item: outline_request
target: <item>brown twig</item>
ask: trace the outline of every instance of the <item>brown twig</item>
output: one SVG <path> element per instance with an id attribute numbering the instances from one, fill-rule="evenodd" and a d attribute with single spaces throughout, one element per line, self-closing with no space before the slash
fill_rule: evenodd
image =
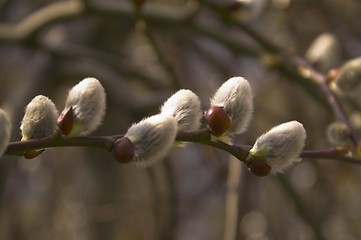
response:
<path id="1" fill-rule="evenodd" d="M 30 150 L 50 148 L 59 147 L 96 147 L 104 149 L 110 151 L 114 141 L 123 135 L 106 136 L 102 137 L 101 136 L 97 137 L 82 137 L 66 138 L 58 137 L 58 135 L 54 135 L 46 138 L 29 140 L 27 141 L 22 141 L 12 142 L 8 145 L 7 149 L 3 155 L 17 155 L 21 156 L 26 150 Z"/>
<path id="2" fill-rule="evenodd" d="M 349 118 L 346 113 L 342 105 L 339 100 L 335 94 L 330 88 L 328 83 L 327 76 L 321 73 L 315 69 L 309 64 L 301 58 L 294 58 L 295 64 L 299 66 L 300 72 L 304 77 L 308 78 L 318 84 L 326 96 L 329 104 L 336 118 L 344 123 L 347 127 L 351 135 L 351 139 L 357 147 L 361 142 L 360 136 L 356 130 L 352 125 Z"/>
<path id="3" fill-rule="evenodd" d="M 124 135 L 103 136 L 83 137 L 65 138 L 59 137 L 57 134 L 46 138 L 23 141 L 11 142 L 3 155 L 22 155 L 27 150 L 43 149 L 47 148 L 62 147 L 95 147 L 111 151 L 112 146 L 114 141 L 124 136 Z M 181 132 L 177 134 L 176 141 L 180 141 L 198 143 L 214 147 L 229 153 L 241 161 L 245 161 L 245 160 L 249 154 L 249 147 L 229 144 L 213 139 L 208 129 L 202 129 L 202 130 L 191 132 Z M 300 157 L 316 159 L 325 159 L 336 160 L 344 162 L 361 164 L 361 159 L 357 158 L 349 157 L 347 150 L 340 148 L 330 148 L 332 149 L 327 149 L 308 151 L 303 151 L 300 156 Z"/>

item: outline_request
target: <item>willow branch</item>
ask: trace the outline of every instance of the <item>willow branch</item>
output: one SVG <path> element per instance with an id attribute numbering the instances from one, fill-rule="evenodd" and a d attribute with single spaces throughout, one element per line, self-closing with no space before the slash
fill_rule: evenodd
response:
<path id="1" fill-rule="evenodd" d="M 296 65 L 299 65 L 300 70 L 300 74 L 301 74 L 318 84 L 326 96 L 329 104 L 331 107 L 333 112 L 337 119 L 343 122 L 347 127 L 351 135 L 351 139 L 355 145 L 355 146 L 359 146 L 361 142 L 361 138 L 356 130 L 352 125 L 351 122 L 339 100 L 333 91 L 329 88 L 327 76 L 319 72 L 308 64 L 307 62 L 299 58 L 295 58 Z"/>
<path id="2" fill-rule="evenodd" d="M 27 141 L 18 141 L 9 143 L 4 155 L 16 155 L 21 156 L 25 151 L 30 150 L 63 147 L 93 147 L 111 151 L 114 141 L 124 136 L 125 135 L 99 136 L 78 137 L 70 138 L 64 138 L 56 134 L 46 138 L 29 140 Z M 191 132 L 179 132 L 176 137 L 176 141 L 197 143 L 213 147 L 227 152 L 243 162 L 248 157 L 250 146 L 244 146 L 229 144 L 213 139 L 208 129 L 202 129 L 202 130 Z M 361 164 L 361 159 L 348 156 L 348 151 L 343 148 L 330 148 L 332 149 L 311 150 L 306 150 L 301 153 L 300 157 L 312 159 L 325 159 L 336 160 L 347 163 Z"/>
<path id="3" fill-rule="evenodd" d="M 95 147 L 104 149 L 110 151 L 112 147 L 114 141 L 123 135 L 106 136 L 90 137 L 82 137 L 66 138 L 58 137 L 58 135 L 54 135 L 56 136 L 51 136 L 46 138 L 29 140 L 27 141 L 20 141 L 12 142 L 8 145 L 7 149 L 3 155 L 17 155 L 21 156 L 25 151 L 30 150 L 50 148 L 61 147 Z"/>
<path id="4" fill-rule="evenodd" d="M 199 131 L 193 132 L 188 132 L 178 133 L 176 139 L 176 140 L 181 141 L 198 143 L 214 147 L 220 149 L 229 153 L 241 161 L 244 161 L 247 157 L 249 155 L 249 151 L 245 149 L 240 146 L 235 145 L 227 144 L 221 141 L 214 140 L 213 141 L 210 132 L 206 129 L 204 129 Z"/>
<path id="5" fill-rule="evenodd" d="M 332 149 L 327 149 L 315 150 L 311 151 L 309 150 L 305 150 L 301 153 L 300 157 L 308 159 L 323 159 L 339 161 L 347 163 L 356 164 L 361 164 L 361 160 L 360 158 L 350 157 L 348 153 L 345 149 L 341 148 L 330 148 Z"/>

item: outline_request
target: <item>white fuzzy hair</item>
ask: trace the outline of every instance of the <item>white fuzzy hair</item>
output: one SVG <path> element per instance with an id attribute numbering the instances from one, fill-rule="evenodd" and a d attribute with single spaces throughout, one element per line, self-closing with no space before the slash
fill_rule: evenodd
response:
<path id="1" fill-rule="evenodd" d="M 174 94 L 162 105 L 161 109 L 161 113 L 172 116 L 177 120 L 178 124 L 178 131 L 194 131 L 199 129 L 200 125 L 200 121 L 202 116 L 201 113 L 201 104 L 198 96 L 191 91 L 185 89 L 181 89 Z"/>
<path id="2" fill-rule="evenodd" d="M 253 95 L 251 87 L 249 83 L 245 78 L 241 77 L 232 77 L 222 84 L 211 99 L 211 106 L 219 106 L 223 107 L 225 111 L 228 115 L 230 117 L 231 123 L 230 129 L 225 132 L 224 135 L 229 135 L 240 134 L 246 130 L 251 120 L 254 106 L 253 105 Z"/>
<path id="3" fill-rule="evenodd" d="M 32 99 L 30 103 L 26 107 L 24 116 L 20 127 L 22 134 L 22 139 L 25 140 L 33 139 L 42 138 L 49 136 L 57 129 L 56 120 L 58 116 L 58 112 L 56 107 L 52 101 L 47 97 L 42 95 L 38 95 Z"/>
<path id="4" fill-rule="evenodd" d="M 256 155 L 260 155 L 261 158 L 265 159 L 266 163 L 271 166 L 271 173 L 281 172 L 290 166 L 294 163 L 300 161 L 300 154 L 305 144 L 306 136 L 306 131 L 301 123 L 297 121 L 291 121 L 279 125 L 273 128 L 259 137 L 253 147 L 250 151 L 251 154 Z"/>
<path id="5" fill-rule="evenodd" d="M 104 117 L 106 108 L 106 96 L 105 91 L 103 87 L 99 81 L 95 78 L 86 78 L 73 87 L 69 92 L 67 97 L 65 109 L 72 107 L 74 116 L 74 122 L 75 126 L 79 126 L 78 128 L 74 127 L 69 135 L 70 136 L 82 135 L 86 135 L 96 130 L 101 123 Z"/>
<path id="6" fill-rule="evenodd" d="M 168 116 L 163 114 L 159 114 L 144 119 L 137 123 L 132 125 L 128 130 L 125 136 L 131 141 L 134 147 L 134 159 L 138 166 L 143 167 L 151 166 L 164 158 L 169 152 L 174 144 L 177 130 L 177 123 L 176 119 L 172 116 Z"/>

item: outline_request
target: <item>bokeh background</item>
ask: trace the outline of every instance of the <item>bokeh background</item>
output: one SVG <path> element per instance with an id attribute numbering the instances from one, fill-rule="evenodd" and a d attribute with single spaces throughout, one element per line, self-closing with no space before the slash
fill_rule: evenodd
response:
<path id="1" fill-rule="evenodd" d="M 357 0 L 206 0 L 202 1 L 188 0 L 73 0 L 61 1 L 39 0 L 0 0 L 0 104 L 11 115 L 14 127 L 12 141 L 21 139 L 19 128 L 25 106 L 35 96 L 41 94 L 52 98 L 60 111 L 63 107 L 68 89 L 84 78 L 90 76 L 99 78 L 107 93 L 107 113 L 103 124 L 93 135 L 111 135 L 124 133 L 131 124 L 158 112 L 161 104 L 178 89 L 185 88 L 193 91 L 201 98 L 204 111 L 209 105 L 209 99 L 220 85 L 231 76 L 243 76 L 249 80 L 255 94 L 255 108 L 254 117 L 248 131 L 234 141 L 238 144 L 252 145 L 258 136 L 277 124 L 291 120 L 303 122 L 308 134 L 306 148 L 311 150 L 331 147 L 325 136 L 326 126 L 335 120 L 319 88 L 296 75 L 294 69 L 284 61 L 279 61 L 278 53 L 304 56 L 323 73 L 347 60 L 361 55 L 361 2 Z M 113 161 L 111 154 L 100 149 L 84 148 L 63 148 L 49 149 L 37 158 L 29 160 L 20 157 L 8 156 L 0 158 L 0 239 L 43 240 L 99 239 L 116 240 L 230 240 L 235 239 L 258 240 L 310 240 L 314 239 L 351 240 L 361 239 L 361 166 L 324 159 L 305 159 L 282 174 L 260 178 L 250 174 L 242 163 L 222 151 L 198 144 L 191 144 L 182 148 L 175 148 L 163 162 L 146 169 L 137 168 L 133 164 L 121 165 Z M 325 33 L 327 37 L 309 50 L 315 39 Z M 349 115 L 357 122 L 359 113 L 347 108 Z M 280 47 L 282 51 L 273 52 L 272 45 Z M 261 42 L 254 38 L 258 33 L 262 37 Z"/>

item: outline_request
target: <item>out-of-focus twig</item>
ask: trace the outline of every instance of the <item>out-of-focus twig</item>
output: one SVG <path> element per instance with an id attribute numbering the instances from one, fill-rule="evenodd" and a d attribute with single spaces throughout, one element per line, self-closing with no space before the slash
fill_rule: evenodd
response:
<path id="1" fill-rule="evenodd" d="M 143 4 L 140 4 L 137 0 L 133 0 L 133 4 L 137 23 L 135 23 L 139 26 L 140 26 L 138 30 L 142 33 L 152 48 L 160 64 L 163 68 L 168 74 L 171 77 L 174 87 L 179 88 L 179 81 L 176 73 L 173 67 L 168 61 L 165 56 L 162 52 L 149 28 L 149 25 L 144 18 L 143 15 L 142 8 L 143 10 Z"/>
<path id="2" fill-rule="evenodd" d="M 280 175 L 279 174 L 278 179 L 281 185 L 286 193 L 291 199 L 295 205 L 296 210 L 303 219 L 312 229 L 314 233 L 315 237 L 315 239 L 320 240 L 324 240 L 326 239 L 323 235 L 320 228 L 319 224 L 315 218 L 310 214 L 308 209 L 307 207 L 298 195 L 289 182 L 284 176 Z"/>
<path id="3" fill-rule="evenodd" d="M 270 52 L 277 52 L 280 50 L 278 46 L 274 44 L 268 39 L 264 37 L 253 29 L 245 24 L 232 18 L 227 10 L 220 7 L 210 1 L 204 0 L 198 0 L 199 3 L 211 10 L 218 15 L 223 22 L 230 25 L 235 26 L 240 29 L 255 40 L 255 42 L 259 43 L 261 47 Z"/>
<path id="4" fill-rule="evenodd" d="M 160 64 L 163 68 L 170 76 L 172 80 L 172 82 L 175 88 L 180 88 L 179 80 L 177 75 L 173 67 L 168 61 L 165 57 L 158 45 L 154 37 L 148 28 L 147 27 L 144 29 L 144 33 L 149 43 L 152 47 L 157 57 Z"/>
<path id="5" fill-rule="evenodd" d="M 118 55 L 92 48 L 82 45 L 66 42 L 62 42 L 55 44 L 43 44 L 40 46 L 50 53 L 60 57 L 75 59 L 80 62 L 84 61 L 84 59 L 93 59 L 102 67 L 108 66 L 110 68 L 121 75 L 135 78 L 141 81 L 146 86 L 151 89 L 159 89 L 159 84 L 156 84 L 156 80 L 150 76 L 141 72 L 133 66 L 127 62 L 121 59 Z M 96 70 L 95 68 L 91 70 Z"/>
<path id="6" fill-rule="evenodd" d="M 78 16 L 83 13 L 84 9 L 82 2 L 78 1 L 63 1 L 59 2 L 53 3 L 41 9 L 30 15 L 18 24 L 0 24 L 0 41 L 9 42 L 17 42 L 32 41 L 33 37 L 35 37 L 37 33 L 44 29 L 46 27 L 65 19 L 69 19 L 73 17 Z"/>
<path id="7" fill-rule="evenodd" d="M 317 83 L 323 91 L 327 98 L 328 102 L 331 107 L 336 118 L 343 122 L 347 127 L 351 135 L 351 138 L 356 147 L 361 144 L 361 139 L 356 129 L 352 126 L 351 122 L 339 100 L 335 94 L 330 88 L 328 84 L 327 76 L 319 72 L 310 65 L 305 61 L 300 58 L 295 58 L 295 62 L 299 67 L 300 71 L 299 72 L 306 77 Z"/>
<path id="8" fill-rule="evenodd" d="M 224 229 L 223 240 L 234 240 L 239 239 L 239 207 L 240 190 L 242 171 L 242 167 L 239 162 L 231 157 L 229 160 L 228 165 L 227 188 L 225 199 L 225 214 Z"/>
<path id="9" fill-rule="evenodd" d="M 125 2 L 99 1 L 93 3 L 91 2 L 86 2 L 75 0 L 77 1 L 65 1 L 52 3 L 38 10 L 17 24 L 12 24 L 4 23 L 0 24 L 0 41 L 5 42 L 26 42 L 30 41 L 43 29 L 52 25 L 57 22 L 81 16 L 83 14 L 106 15 L 107 17 L 118 16 L 120 15 L 129 19 L 134 19 L 131 5 Z M 145 19 L 168 26 L 183 22 L 187 18 L 188 9 L 185 11 L 176 11 L 167 9 L 167 11 L 151 8 L 145 15 Z"/>
<path id="10" fill-rule="evenodd" d="M 345 149 L 339 148 L 332 148 L 330 149 L 325 149 L 310 151 L 311 150 L 306 150 L 301 153 L 300 157 L 308 159 L 325 159 L 339 161 L 347 163 L 356 164 L 361 164 L 361 159 L 359 158 L 351 157 L 347 154 Z"/>

